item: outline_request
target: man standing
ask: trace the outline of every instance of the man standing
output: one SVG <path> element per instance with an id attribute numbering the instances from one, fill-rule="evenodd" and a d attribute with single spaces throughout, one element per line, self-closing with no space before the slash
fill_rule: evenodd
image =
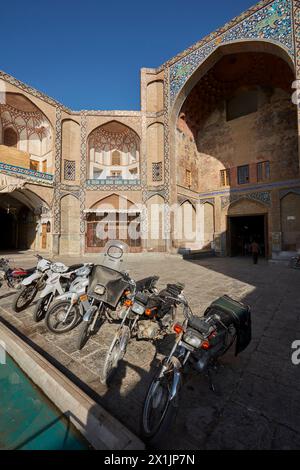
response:
<path id="1" fill-rule="evenodd" d="M 251 251 L 253 259 L 254 264 L 256 264 L 258 263 L 259 251 L 259 246 L 258 244 L 254 239 L 250 246 Z"/>

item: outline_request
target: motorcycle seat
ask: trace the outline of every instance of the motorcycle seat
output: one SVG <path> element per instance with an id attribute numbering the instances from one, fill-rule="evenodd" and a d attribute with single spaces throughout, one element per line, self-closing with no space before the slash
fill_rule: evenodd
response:
<path id="1" fill-rule="evenodd" d="M 211 326 L 206 322 L 202 319 L 198 317 L 194 316 L 191 318 L 190 318 L 188 322 L 189 326 L 202 333 L 205 335 L 209 334 Z"/>
<path id="2" fill-rule="evenodd" d="M 157 276 L 151 276 L 140 280 L 136 282 L 136 291 L 139 292 L 143 291 L 144 290 L 149 290 L 154 287 L 157 282 L 159 279 L 159 277 Z"/>
<path id="3" fill-rule="evenodd" d="M 32 268 L 26 269 L 26 270 L 28 274 L 29 276 L 29 274 L 33 274 L 35 272 L 36 268 L 35 266 L 34 268 Z"/>

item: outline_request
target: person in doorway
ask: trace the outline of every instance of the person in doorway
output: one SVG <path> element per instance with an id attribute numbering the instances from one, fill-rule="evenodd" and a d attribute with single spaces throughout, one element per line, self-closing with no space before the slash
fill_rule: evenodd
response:
<path id="1" fill-rule="evenodd" d="M 258 263 L 259 251 L 260 251 L 258 243 L 254 240 L 253 241 L 250 246 L 251 251 L 253 259 L 254 264 L 256 264 Z"/>

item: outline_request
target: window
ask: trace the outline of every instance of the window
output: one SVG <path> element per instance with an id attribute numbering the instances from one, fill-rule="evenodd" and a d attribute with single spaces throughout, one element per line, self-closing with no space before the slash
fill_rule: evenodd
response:
<path id="1" fill-rule="evenodd" d="M 74 181 L 75 179 L 75 170 L 76 172 L 75 162 L 73 161 L 68 160 L 64 160 L 64 178 L 65 180 Z"/>
<path id="2" fill-rule="evenodd" d="M 155 183 L 156 182 L 162 181 L 162 162 L 157 162 L 159 163 L 152 163 L 152 179 Z"/>
<path id="3" fill-rule="evenodd" d="M 192 175 L 190 170 L 186 170 L 186 185 L 190 188 L 192 185 Z"/>
<path id="4" fill-rule="evenodd" d="M 233 97 L 226 102 L 226 106 L 227 122 L 249 114 L 256 112 L 258 109 L 258 92 L 255 88 L 254 90 L 245 90 L 241 91 Z"/>
<path id="5" fill-rule="evenodd" d="M 221 170 L 220 175 L 221 182 L 221 186 L 230 186 L 230 169 L 223 169 L 225 170 Z"/>
<path id="6" fill-rule="evenodd" d="M 47 160 L 44 160 L 42 163 L 42 171 L 45 173 L 47 173 Z"/>
<path id="7" fill-rule="evenodd" d="M 3 144 L 10 147 L 17 147 L 18 139 L 18 137 L 16 131 L 12 128 L 11 127 L 4 130 L 3 140 Z"/>
<path id="8" fill-rule="evenodd" d="M 113 151 L 112 154 L 112 166 L 120 166 L 121 164 L 121 159 L 120 152 L 118 151 Z"/>
<path id="9" fill-rule="evenodd" d="M 238 184 L 245 184 L 249 183 L 249 165 L 246 165 L 238 167 Z"/>
<path id="10" fill-rule="evenodd" d="M 270 179 L 270 162 L 268 161 L 264 161 L 266 162 L 261 162 L 257 164 L 257 181 L 260 182 L 265 181 Z"/>
<path id="11" fill-rule="evenodd" d="M 110 178 L 117 179 L 122 179 L 122 175 L 121 171 L 112 171 L 111 174 Z"/>
<path id="12" fill-rule="evenodd" d="M 39 162 L 34 160 L 30 160 L 30 169 L 35 171 L 39 171 Z"/>

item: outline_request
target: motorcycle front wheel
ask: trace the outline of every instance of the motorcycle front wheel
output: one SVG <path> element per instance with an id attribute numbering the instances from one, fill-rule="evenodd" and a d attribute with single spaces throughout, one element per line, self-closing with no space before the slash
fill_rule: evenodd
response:
<path id="1" fill-rule="evenodd" d="M 31 284 L 31 285 L 23 287 L 16 295 L 14 299 L 12 307 L 15 312 L 20 312 L 25 309 L 31 304 L 35 297 L 37 293 L 37 288 L 36 284 Z"/>
<path id="2" fill-rule="evenodd" d="M 161 378 L 160 373 L 154 378 L 148 390 L 143 409 L 141 427 L 141 432 L 144 439 L 152 446 L 159 448 L 162 444 L 162 440 L 166 438 L 171 427 L 175 420 L 178 410 L 179 395 L 181 388 L 181 380 L 178 386 L 176 395 L 171 401 L 170 394 L 174 378 L 175 369 L 174 366 L 171 362 L 170 367 Z"/>
<path id="3" fill-rule="evenodd" d="M 62 334 L 70 331 L 76 327 L 79 322 L 82 318 L 80 314 L 79 308 L 77 304 L 72 305 L 70 310 L 70 302 L 66 300 L 64 301 L 56 302 L 48 311 L 45 318 L 45 323 L 48 329 L 53 333 L 58 334 Z M 65 315 L 69 312 L 67 316 Z"/>
<path id="4" fill-rule="evenodd" d="M 119 363 L 125 355 L 127 346 L 129 342 L 130 338 L 130 330 L 128 326 L 123 326 L 117 333 L 114 338 L 105 359 L 104 365 L 100 375 L 100 382 L 107 385 L 109 380 L 117 369 Z"/>
<path id="5" fill-rule="evenodd" d="M 45 316 L 47 311 L 47 307 L 51 296 L 51 294 L 39 299 L 35 307 L 33 314 L 33 320 L 36 322 L 40 322 Z"/>

